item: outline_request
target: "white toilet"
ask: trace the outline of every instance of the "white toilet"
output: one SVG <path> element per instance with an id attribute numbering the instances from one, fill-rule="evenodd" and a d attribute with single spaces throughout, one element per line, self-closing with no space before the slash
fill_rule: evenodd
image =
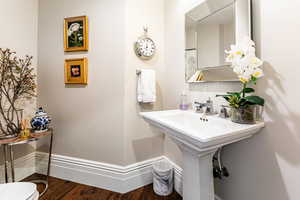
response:
<path id="1" fill-rule="evenodd" d="M 3 200 L 38 200 L 39 196 L 39 194 L 37 190 L 36 184 L 27 182 L 15 182 L 17 183 L 0 184 L 0 199 Z"/>

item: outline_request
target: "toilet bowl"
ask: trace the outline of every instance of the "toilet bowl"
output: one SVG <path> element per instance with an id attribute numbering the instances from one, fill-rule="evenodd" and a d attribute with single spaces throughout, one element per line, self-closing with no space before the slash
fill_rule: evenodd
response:
<path id="1" fill-rule="evenodd" d="M 38 200 L 39 196 L 36 185 L 34 183 L 22 182 L 18 182 L 16 183 L 0 184 L 0 199 L 3 200 Z"/>

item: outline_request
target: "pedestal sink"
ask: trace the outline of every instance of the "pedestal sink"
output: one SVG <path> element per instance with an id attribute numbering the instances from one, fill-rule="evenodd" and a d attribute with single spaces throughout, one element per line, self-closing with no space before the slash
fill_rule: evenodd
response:
<path id="1" fill-rule="evenodd" d="M 148 122 L 153 125 L 160 128 L 162 132 L 171 137 L 179 146 L 183 154 L 183 200 L 214 200 L 214 191 L 212 158 L 217 149 L 223 146 L 248 138 L 252 136 L 265 126 L 263 122 L 258 122 L 252 125 L 238 124 L 232 122 L 228 119 L 223 119 L 216 116 L 208 116 L 208 121 L 201 121 L 200 118 L 203 114 L 197 114 L 192 111 L 170 110 L 165 111 L 145 112 L 139 114 Z"/>

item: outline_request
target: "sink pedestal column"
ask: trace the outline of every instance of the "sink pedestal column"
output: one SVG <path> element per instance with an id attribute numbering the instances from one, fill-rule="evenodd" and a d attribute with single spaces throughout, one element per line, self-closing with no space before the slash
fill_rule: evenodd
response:
<path id="1" fill-rule="evenodd" d="M 183 200 L 214 200 L 215 196 L 214 191 L 213 165 L 212 162 L 213 156 L 217 149 L 210 150 L 202 152 L 197 151 L 185 146 L 181 144 L 180 148 L 183 154 Z"/>

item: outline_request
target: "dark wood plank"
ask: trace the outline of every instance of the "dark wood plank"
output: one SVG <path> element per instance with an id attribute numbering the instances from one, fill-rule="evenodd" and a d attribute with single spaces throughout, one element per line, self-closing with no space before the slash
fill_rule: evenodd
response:
<path id="1" fill-rule="evenodd" d="M 182 200 L 182 197 L 178 194 L 175 192 L 174 191 L 171 195 L 164 197 L 156 195 L 153 190 L 153 185 L 151 184 L 128 193 L 122 195 L 122 200 Z"/>
<path id="2" fill-rule="evenodd" d="M 106 190 L 94 187 L 76 183 L 56 178 L 50 176 L 49 181 L 49 186 L 48 190 L 39 200 L 182 200 L 181 196 L 175 192 L 170 195 L 166 197 L 162 197 L 155 194 L 153 190 L 153 185 L 151 184 L 133 191 L 125 194 L 121 194 Z M 29 181 L 35 179 L 45 179 L 45 176 L 37 174 L 35 174 L 23 180 L 24 181 Z M 42 185 L 38 185 L 38 190 L 41 192 L 43 189 Z"/>
<path id="3" fill-rule="evenodd" d="M 68 181 L 52 177 L 49 177 L 49 187 L 47 191 L 39 200 L 59 200 L 63 198 L 66 194 L 74 189 L 78 184 L 73 182 Z M 24 181 L 28 181 L 38 179 L 46 180 L 44 179 L 47 178 L 43 175 L 35 174 L 25 179 L 24 180 Z M 44 187 L 44 185 L 42 184 L 38 184 L 38 191 L 41 193 L 43 191 Z"/>
<path id="4" fill-rule="evenodd" d="M 98 188 L 93 187 L 84 185 L 77 185 L 74 189 L 62 198 L 62 200 L 120 200 L 120 194 Z"/>

